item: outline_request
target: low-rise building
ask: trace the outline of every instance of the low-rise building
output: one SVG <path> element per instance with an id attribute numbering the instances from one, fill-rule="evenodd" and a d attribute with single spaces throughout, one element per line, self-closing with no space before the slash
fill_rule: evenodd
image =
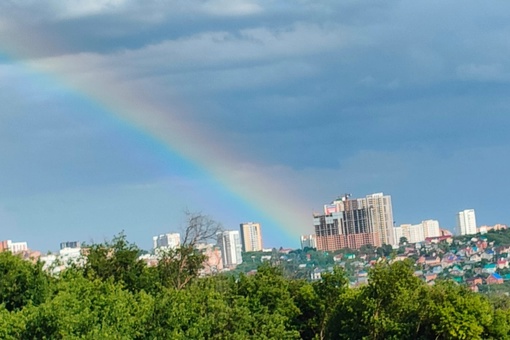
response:
<path id="1" fill-rule="evenodd" d="M 497 265 L 493 263 L 488 263 L 490 264 L 487 264 L 483 267 L 482 272 L 485 273 L 491 274 L 495 273 L 497 269 Z"/>
<path id="2" fill-rule="evenodd" d="M 495 284 L 503 284 L 503 279 L 500 275 L 496 273 L 492 273 L 487 277 L 486 282 L 488 285 Z"/>
<path id="3" fill-rule="evenodd" d="M 14 254 L 23 253 L 21 252 L 26 252 L 29 250 L 28 247 L 27 242 L 13 242 L 10 240 L 0 241 L 0 251 L 9 251 Z"/>

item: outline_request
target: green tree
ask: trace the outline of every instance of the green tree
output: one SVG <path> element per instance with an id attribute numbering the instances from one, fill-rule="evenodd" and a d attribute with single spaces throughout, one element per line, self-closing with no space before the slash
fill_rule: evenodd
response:
<path id="1" fill-rule="evenodd" d="M 332 273 L 324 272 L 321 276 L 322 279 L 312 285 L 317 294 L 321 303 L 315 317 L 318 319 L 318 327 L 317 332 L 319 339 L 324 339 L 327 323 L 338 304 L 347 287 L 349 281 L 348 280 L 343 269 L 339 267 L 335 267 Z"/>
<path id="2" fill-rule="evenodd" d="M 4 304 L 5 308 L 10 311 L 22 308 L 28 304 L 39 305 L 47 299 L 50 293 L 49 286 L 50 277 L 42 270 L 43 263 L 39 262 L 34 264 L 8 252 L 0 252 L 0 304 Z"/>
<path id="3" fill-rule="evenodd" d="M 414 337 L 420 326 L 420 302 L 424 297 L 424 284 L 413 275 L 412 263 L 408 262 L 397 262 L 391 265 L 387 263 L 380 263 L 370 271 L 369 284 L 356 290 L 349 291 L 339 302 L 333 315 L 328 322 L 327 334 L 329 338 L 370 339 L 408 339 Z"/>
<path id="4" fill-rule="evenodd" d="M 430 288 L 428 299 L 423 301 L 423 306 L 422 313 L 427 324 L 426 326 L 429 330 L 428 335 L 432 335 L 437 338 L 452 339 L 485 339 L 491 328 L 493 321 L 493 309 L 487 299 L 482 295 L 471 292 L 467 288 L 449 281 L 442 281 Z"/>
<path id="5" fill-rule="evenodd" d="M 283 275 L 281 268 L 265 263 L 258 268 L 256 275 L 249 276 L 242 274 L 235 282 L 233 286 L 233 293 L 235 297 L 242 305 L 247 307 L 257 320 L 252 326 L 251 334 L 255 335 L 263 331 L 270 338 L 275 338 L 288 339 L 299 338 L 299 332 L 293 328 L 293 321 L 300 312 L 294 301 L 290 292 L 289 281 Z"/>
<path id="6" fill-rule="evenodd" d="M 393 252 L 393 249 L 391 245 L 383 244 L 382 246 L 377 248 L 376 251 L 377 255 L 378 255 L 381 257 L 390 257 Z"/>
<path id="7" fill-rule="evenodd" d="M 122 283 L 125 287 L 131 291 L 138 291 L 144 289 L 151 289 L 152 282 L 150 280 L 146 264 L 139 258 L 141 251 L 135 244 L 128 241 L 125 234 L 122 232 L 113 238 L 111 242 L 107 242 L 85 246 L 86 260 L 83 269 L 84 275 L 93 278 L 98 278 L 105 281 L 111 278 L 115 281 Z"/>
<path id="8" fill-rule="evenodd" d="M 25 318 L 22 311 L 8 311 L 5 307 L 5 305 L 0 305 L 0 339 L 12 340 L 17 339 L 22 339 L 25 331 Z"/>

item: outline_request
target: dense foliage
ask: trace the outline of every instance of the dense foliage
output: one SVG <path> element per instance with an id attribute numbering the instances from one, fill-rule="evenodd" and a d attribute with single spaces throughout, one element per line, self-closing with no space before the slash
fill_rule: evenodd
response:
<path id="1" fill-rule="evenodd" d="M 203 255 L 187 247 L 164 255 L 158 266 L 148 267 L 137 258 L 141 251 L 121 234 L 109 243 L 89 246 L 86 264 L 69 268 L 57 276 L 51 276 L 44 271 L 41 263 L 32 263 L 6 252 L 0 254 L 0 339 L 282 339 L 510 339 L 510 299 L 504 295 L 487 297 L 450 282 L 440 282 L 430 287 L 413 275 L 414 269 L 410 262 L 380 263 L 370 271 L 368 284 L 351 289 L 343 272 L 337 268 L 331 273 L 324 273 L 321 281 L 310 282 L 304 279 L 289 278 L 278 264 L 262 263 L 254 275 L 219 275 L 202 278 L 198 275 Z"/>

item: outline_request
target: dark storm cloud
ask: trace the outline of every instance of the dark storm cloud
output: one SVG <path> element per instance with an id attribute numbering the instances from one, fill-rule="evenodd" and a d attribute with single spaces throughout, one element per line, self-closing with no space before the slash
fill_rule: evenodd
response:
<path id="1" fill-rule="evenodd" d="M 504 20 L 505 2 L 480 10 L 475 2 L 465 2 L 462 7 L 453 2 L 408 3 L 395 1 L 376 5 L 366 2 L 303 2 L 239 1 L 177 2 L 97 1 L 88 5 L 52 3 L 40 17 L 34 16 L 38 4 L 10 6 L 14 17 L 31 29 L 44 32 L 51 41 L 58 40 L 57 48 L 42 53 L 68 56 L 90 54 L 96 61 L 88 72 L 110 69 L 133 78 L 154 78 L 156 83 L 178 88 L 182 96 L 197 104 L 196 119 L 204 122 L 234 139 L 241 149 L 250 147 L 260 161 L 279 162 L 298 167 L 314 164 L 336 167 L 342 158 L 356 153 L 356 148 L 339 148 L 337 157 L 326 157 L 332 146 L 351 142 L 363 149 L 392 150 L 424 144 L 457 147 L 468 147 L 473 141 L 458 131 L 469 131 L 488 110 L 504 109 L 509 105 L 502 95 L 507 90 L 510 73 L 507 38 L 510 25 Z M 238 136 L 238 131 L 251 136 L 248 140 Z M 13 22 L 7 29 L 18 28 Z"/>

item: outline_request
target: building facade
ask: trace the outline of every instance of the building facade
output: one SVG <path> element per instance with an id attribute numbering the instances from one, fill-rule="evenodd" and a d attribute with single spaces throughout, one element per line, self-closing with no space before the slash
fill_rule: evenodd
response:
<path id="1" fill-rule="evenodd" d="M 410 243 L 417 243 L 421 242 L 425 240 L 425 235 L 424 231 L 423 224 L 419 223 L 421 224 L 409 225 L 409 237 L 408 239 Z"/>
<path id="2" fill-rule="evenodd" d="M 70 248 L 74 249 L 79 248 L 81 247 L 81 243 L 78 241 L 68 241 L 64 242 L 61 242 L 60 245 L 60 249 Z"/>
<path id="3" fill-rule="evenodd" d="M 232 268 L 242 263 L 242 247 L 240 235 L 239 231 L 235 230 L 225 231 L 218 233 L 218 238 L 217 243 L 220 248 L 221 252 L 221 256 L 223 263 L 223 267 L 228 268 Z"/>
<path id="4" fill-rule="evenodd" d="M 180 246 L 180 234 L 178 233 L 167 233 L 169 234 L 164 234 L 156 236 L 153 237 L 153 248 L 156 249 L 174 249 Z"/>
<path id="5" fill-rule="evenodd" d="M 493 231 L 504 230 L 508 229 L 508 226 L 504 224 L 497 224 L 493 226 L 486 226 L 486 225 L 478 227 L 477 229 L 477 233 L 485 234 L 486 233 L 490 231 Z"/>
<path id="6" fill-rule="evenodd" d="M 392 207 L 391 196 L 380 193 L 375 193 L 367 196 L 362 202 L 367 209 L 370 215 L 370 220 L 374 230 L 377 234 L 379 238 L 378 243 L 382 244 L 393 245 L 394 239 L 393 230 L 394 224 Z"/>
<path id="7" fill-rule="evenodd" d="M 394 228 L 395 245 L 400 244 L 400 240 L 403 236 L 407 239 L 408 243 L 416 243 L 425 241 L 426 238 L 431 237 L 437 237 L 441 236 L 439 224 L 438 220 L 426 220 L 414 225 L 410 224 L 403 224 Z"/>
<path id="8" fill-rule="evenodd" d="M 391 197 L 380 194 L 367 195 L 365 198 L 355 199 L 350 199 L 350 195 L 345 195 L 340 199 L 335 200 L 331 204 L 325 205 L 323 214 L 314 214 L 314 225 L 317 245 L 317 249 L 332 251 L 344 248 L 358 249 L 364 245 L 371 245 L 375 247 L 379 247 L 383 244 L 388 244 L 392 245 L 394 242 L 393 227 L 393 218 L 391 202 Z"/>
<path id="9" fill-rule="evenodd" d="M 312 234 L 308 235 L 302 235 L 301 238 L 301 249 L 308 248 L 317 248 L 316 236 L 315 234 Z"/>
<path id="10" fill-rule="evenodd" d="M 242 250 L 245 252 L 258 251 L 262 251 L 263 249 L 261 227 L 260 223 L 248 222 L 240 224 L 240 230 L 242 246 Z"/>
<path id="11" fill-rule="evenodd" d="M 27 242 L 13 242 L 10 240 L 0 241 L 0 251 L 9 251 L 14 254 L 19 253 L 26 252 L 29 250 L 28 247 Z"/>
<path id="12" fill-rule="evenodd" d="M 426 221 L 422 221 L 422 222 L 424 233 L 425 238 L 430 237 L 437 237 L 441 236 L 441 231 L 439 223 L 439 221 L 435 220 L 424 220 Z"/>
<path id="13" fill-rule="evenodd" d="M 457 233 L 460 235 L 467 235 L 476 234 L 477 231 L 476 218 L 474 209 L 469 209 L 462 211 L 457 214 Z"/>

